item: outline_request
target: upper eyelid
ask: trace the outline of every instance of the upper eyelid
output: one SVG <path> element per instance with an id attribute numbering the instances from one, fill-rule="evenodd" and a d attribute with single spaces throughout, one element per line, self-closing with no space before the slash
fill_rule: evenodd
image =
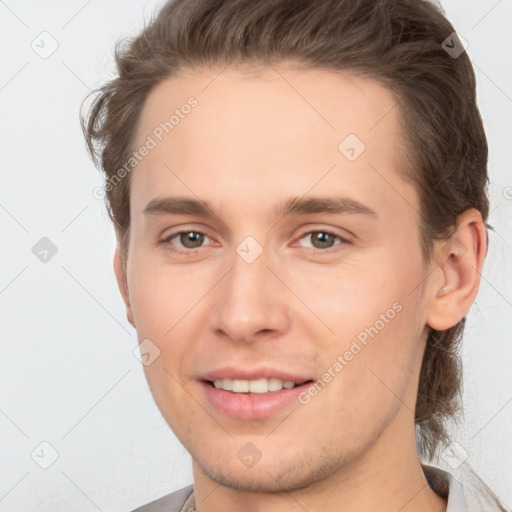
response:
<path id="1" fill-rule="evenodd" d="M 209 237 L 210 238 L 214 238 L 210 235 L 209 234 L 209 230 L 207 230 L 203 228 L 197 228 L 191 227 L 189 228 L 182 228 L 176 231 L 171 230 L 166 234 L 160 236 L 159 238 L 163 239 L 164 240 L 168 240 L 169 238 L 173 238 L 178 235 L 184 233 L 191 233 L 189 232 L 204 234 L 204 235 Z M 163 230 L 166 231 L 168 230 Z"/>

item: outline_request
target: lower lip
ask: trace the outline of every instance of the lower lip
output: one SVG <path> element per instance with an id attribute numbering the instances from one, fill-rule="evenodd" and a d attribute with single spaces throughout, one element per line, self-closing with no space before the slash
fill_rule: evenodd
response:
<path id="1" fill-rule="evenodd" d="M 295 401 L 299 403 L 297 398 L 299 394 L 312 384 L 309 382 L 290 389 L 283 389 L 279 391 L 275 391 L 262 394 L 254 393 L 236 393 L 215 388 L 207 382 L 201 380 L 200 384 L 202 385 L 208 401 L 222 414 L 236 418 L 251 420 L 268 417 L 276 413 Z"/>

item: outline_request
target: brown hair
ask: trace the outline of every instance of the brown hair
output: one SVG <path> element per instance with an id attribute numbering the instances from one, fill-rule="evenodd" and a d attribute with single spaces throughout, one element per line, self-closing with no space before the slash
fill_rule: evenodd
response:
<path id="1" fill-rule="evenodd" d="M 350 72 L 379 81 L 395 95 L 404 133 L 405 160 L 409 164 L 406 178 L 415 183 L 420 197 L 420 231 L 425 261 L 430 262 L 434 240 L 448 239 L 459 215 L 470 207 L 479 210 L 485 223 L 489 208 L 487 194 L 487 143 L 476 101 L 474 72 L 466 52 L 457 57 L 446 50 L 460 43 L 451 36 L 455 30 L 435 5 L 423 0 L 176 0 L 167 3 L 138 36 L 115 48 L 118 76 L 99 89 L 87 117 L 80 118 L 90 153 L 105 173 L 108 183 L 130 158 L 133 151 L 134 136 L 143 104 L 150 91 L 161 81 L 186 69 L 213 64 L 250 63 L 263 65 L 288 61 L 304 67 Z M 415 415 L 419 452 L 432 458 L 440 444 L 448 441 L 446 420 L 455 417 L 460 407 L 461 373 L 458 350 L 464 326 L 465 319 L 446 331 L 431 330 L 423 359 Z M 122 181 L 106 190 L 107 209 L 119 235 L 123 257 L 126 262 L 130 221 L 129 172 Z"/>

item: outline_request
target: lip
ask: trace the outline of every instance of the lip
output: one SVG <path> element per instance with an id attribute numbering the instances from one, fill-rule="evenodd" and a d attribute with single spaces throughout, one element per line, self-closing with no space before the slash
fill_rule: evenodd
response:
<path id="1" fill-rule="evenodd" d="M 216 388 L 206 381 L 199 381 L 208 402 L 221 414 L 236 418 L 247 420 L 253 420 L 265 418 L 273 415 L 294 403 L 296 406 L 300 405 L 297 397 L 303 391 L 312 383 L 308 382 L 290 389 L 283 389 L 279 391 L 269 392 L 264 394 L 250 393 L 235 393 Z"/>
<path id="2" fill-rule="evenodd" d="M 204 374 L 199 377 L 200 380 L 204 380 L 211 381 L 223 379 L 242 380 L 255 380 L 263 378 L 275 378 L 285 381 L 302 382 L 314 379 L 310 376 L 300 375 L 291 373 L 277 369 L 268 367 L 263 367 L 251 369 L 244 369 L 237 367 L 224 367 Z"/>
<path id="3" fill-rule="evenodd" d="M 266 418 L 288 408 L 294 403 L 296 407 L 300 405 L 298 395 L 308 388 L 312 382 L 308 381 L 303 384 L 290 389 L 281 389 L 281 391 L 271 391 L 267 393 L 235 393 L 216 388 L 208 381 L 198 381 L 201 387 L 207 402 L 211 404 L 217 412 L 229 417 L 245 420 L 256 420 Z"/>
<path id="4" fill-rule="evenodd" d="M 266 418 L 275 414 L 294 404 L 299 406 L 298 395 L 310 386 L 313 381 L 311 378 L 270 368 L 244 369 L 230 367 L 210 372 L 201 377 L 198 382 L 207 401 L 218 412 L 229 417 L 247 420 L 254 420 Z M 214 380 L 227 379 L 256 380 L 260 378 L 276 378 L 284 381 L 303 382 L 302 384 L 290 389 L 284 389 L 263 394 L 255 393 L 236 393 L 216 388 L 211 384 Z"/>

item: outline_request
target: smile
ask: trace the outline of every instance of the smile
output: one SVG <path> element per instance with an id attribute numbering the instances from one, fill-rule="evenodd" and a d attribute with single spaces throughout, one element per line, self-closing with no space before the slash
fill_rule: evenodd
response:
<path id="1" fill-rule="evenodd" d="M 291 389 L 310 381 L 293 382 L 295 381 L 285 381 L 275 378 L 262 378 L 254 380 L 232 379 L 217 379 L 210 383 L 217 389 L 220 389 L 234 393 L 246 393 L 265 394 L 265 393 L 281 391 L 283 389 Z"/>

